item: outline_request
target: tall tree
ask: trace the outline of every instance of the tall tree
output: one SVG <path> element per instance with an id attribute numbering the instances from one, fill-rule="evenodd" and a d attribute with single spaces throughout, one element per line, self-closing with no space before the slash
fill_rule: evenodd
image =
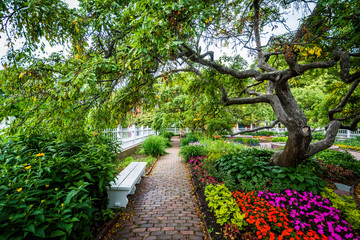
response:
<path id="1" fill-rule="evenodd" d="M 17 120 L 26 125 L 33 124 L 70 129 L 88 124 L 100 126 L 114 124 L 128 112 L 139 106 L 156 100 L 153 84 L 161 80 L 167 82 L 170 74 L 181 72 L 189 72 L 195 75 L 202 86 L 211 86 L 221 93 L 217 100 L 225 106 L 262 103 L 270 105 L 278 121 L 288 128 L 289 136 L 285 149 L 272 157 L 272 164 L 295 168 L 301 161 L 331 146 L 339 129 L 356 129 L 360 120 L 359 103 L 354 102 L 360 80 L 359 61 L 359 16 L 360 2 L 353 0 L 322 0 L 314 2 L 312 6 L 307 6 L 307 1 L 241 0 L 221 0 L 217 1 L 189 0 L 168 1 L 164 0 L 132 0 L 120 1 L 80 0 L 80 10 L 68 10 L 61 1 L 54 1 L 52 7 L 41 8 L 41 1 L 5 1 L 1 6 L 1 18 L 5 16 L 12 25 L 2 25 L 3 32 L 10 28 L 15 32 L 21 32 L 35 46 L 40 36 L 46 36 L 50 20 L 33 18 L 29 14 L 19 15 L 11 12 L 25 11 L 34 3 L 42 11 L 48 14 L 54 9 L 62 9 L 53 14 L 62 26 L 51 30 L 56 32 L 55 36 L 63 36 L 70 45 L 70 53 L 64 56 L 55 55 L 47 59 L 35 59 L 21 51 L 9 58 L 5 65 L 7 69 L 1 73 L 2 88 L 7 96 L 2 114 L 12 113 L 14 106 L 21 106 Z M 338 80 L 342 82 L 337 101 L 329 103 L 327 132 L 324 140 L 311 144 L 311 130 L 306 116 L 292 94 L 290 81 L 315 69 L 325 69 L 337 70 Z M 246 47 L 256 56 L 256 65 L 245 70 L 234 64 L 222 62 L 212 51 L 202 51 L 202 43 L 232 46 L 236 49 Z M 308 9 L 309 13 L 296 31 L 272 37 L 266 44 L 262 41 L 264 34 L 272 28 L 285 24 L 284 12 L 292 4 L 301 9 Z M 277 64 L 277 59 L 281 59 L 285 64 Z M 18 8 L 21 3 L 26 3 L 24 8 Z M 32 26 L 37 26 L 37 30 L 32 32 Z M 21 22 L 38 23 L 25 25 Z M 15 20 L 20 17 L 22 22 Z"/>

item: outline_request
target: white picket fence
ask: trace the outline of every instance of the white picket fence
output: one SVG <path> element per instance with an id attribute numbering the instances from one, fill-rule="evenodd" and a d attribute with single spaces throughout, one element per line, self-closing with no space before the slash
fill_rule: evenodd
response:
<path id="1" fill-rule="evenodd" d="M 336 137 L 339 138 L 349 138 L 347 139 L 354 138 L 360 136 L 360 129 L 356 131 L 352 131 L 343 129 L 339 129 Z M 265 129 L 263 130 L 270 131 L 281 133 L 285 132 L 288 130 L 285 128 L 273 128 L 269 129 Z M 245 130 L 250 130 L 254 128 L 250 127 L 246 127 L 248 128 L 244 128 L 234 129 L 234 132 L 244 131 Z M 313 132 L 324 132 L 325 134 L 325 129 L 321 128 L 315 128 L 317 129 L 312 129 Z"/>
<path id="2" fill-rule="evenodd" d="M 133 126 L 126 128 L 119 127 L 117 128 L 109 129 L 105 129 L 103 132 L 105 135 L 113 140 L 118 141 L 121 143 L 121 150 L 125 150 L 137 145 L 138 145 L 144 141 L 147 137 L 158 134 L 156 132 L 156 131 L 148 127 L 141 126 L 139 128 L 134 125 Z"/>
<path id="3" fill-rule="evenodd" d="M 127 128 L 117 127 L 119 128 L 105 129 L 103 132 L 105 135 L 115 141 L 119 141 L 121 144 L 121 150 L 123 151 L 129 149 L 142 143 L 145 139 L 149 137 L 150 136 L 157 135 L 160 133 L 148 127 L 140 126 L 142 127 L 137 127 L 134 125 Z M 179 134 L 180 132 L 180 128 L 167 128 L 166 131 L 171 132 L 175 134 Z M 189 129 L 184 129 L 182 134 L 189 132 Z"/>

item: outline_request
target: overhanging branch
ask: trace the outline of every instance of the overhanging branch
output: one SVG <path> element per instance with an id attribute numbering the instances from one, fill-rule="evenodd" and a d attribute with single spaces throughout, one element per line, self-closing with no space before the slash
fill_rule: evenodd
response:
<path id="1" fill-rule="evenodd" d="M 273 121 L 271 125 L 266 126 L 253 129 L 249 130 L 246 130 L 231 134 L 231 136 L 233 136 L 239 134 L 250 132 L 253 132 L 265 129 L 273 128 L 276 124 L 280 122 L 279 120 L 274 120 L 276 121 Z"/>

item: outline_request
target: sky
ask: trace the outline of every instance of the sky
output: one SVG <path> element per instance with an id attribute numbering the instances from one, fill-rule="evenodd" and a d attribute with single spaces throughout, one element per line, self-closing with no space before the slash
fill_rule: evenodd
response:
<path id="1" fill-rule="evenodd" d="M 299 25 L 300 21 L 298 20 L 302 17 L 301 14 L 293 9 L 290 9 L 288 15 L 286 15 L 287 23 L 291 30 L 295 30 Z M 225 54 L 229 56 L 235 54 L 233 49 L 221 47 L 221 48 L 215 46 L 211 46 L 211 50 L 214 51 L 214 55 L 215 59 L 217 59 Z M 282 34 L 286 32 L 286 30 L 283 26 L 279 25 L 279 27 L 273 31 L 269 28 L 267 30 L 268 34 L 261 40 L 264 45 L 272 35 Z M 4 34 L 0 34 L 0 59 L 6 56 L 7 49 L 6 37 Z M 66 52 L 66 46 L 56 45 L 58 46 L 50 47 L 44 40 L 45 46 L 45 50 L 48 54 L 44 56 L 48 55 L 53 52 L 62 51 Z M 248 50 L 242 49 L 238 49 L 237 54 L 239 54 L 246 60 L 250 63 L 253 62 L 254 58 L 250 57 Z M 68 4 L 70 8 L 78 8 L 78 0 L 63 0 Z M 15 48 L 18 49 L 22 46 L 23 42 L 20 38 L 19 40 L 15 42 Z M 3 68 L 2 64 L 0 64 L 0 70 L 4 69 Z M 40 53 L 40 57 L 45 55 L 42 53 Z M 205 47 L 202 48 L 205 49 Z"/>

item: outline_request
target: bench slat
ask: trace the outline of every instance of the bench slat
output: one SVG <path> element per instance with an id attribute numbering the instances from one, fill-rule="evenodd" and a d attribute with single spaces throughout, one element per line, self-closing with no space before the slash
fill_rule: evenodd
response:
<path id="1" fill-rule="evenodd" d="M 116 190 L 128 190 L 132 189 L 136 182 L 137 183 L 139 179 L 142 175 L 144 175 L 144 172 L 146 165 L 145 161 L 144 163 L 138 162 L 137 166 L 133 169 L 133 170 L 121 184 L 115 187 Z"/>
<path id="2" fill-rule="evenodd" d="M 135 168 L 137 165 L 137 163 L 135 162 L 133 162 L 129 164 L 124 170 L 119 173 L 115 179 L 115 182 L 111 182 L 111 188 L 116 187 L 122 184 L 122 183 Z"/>

